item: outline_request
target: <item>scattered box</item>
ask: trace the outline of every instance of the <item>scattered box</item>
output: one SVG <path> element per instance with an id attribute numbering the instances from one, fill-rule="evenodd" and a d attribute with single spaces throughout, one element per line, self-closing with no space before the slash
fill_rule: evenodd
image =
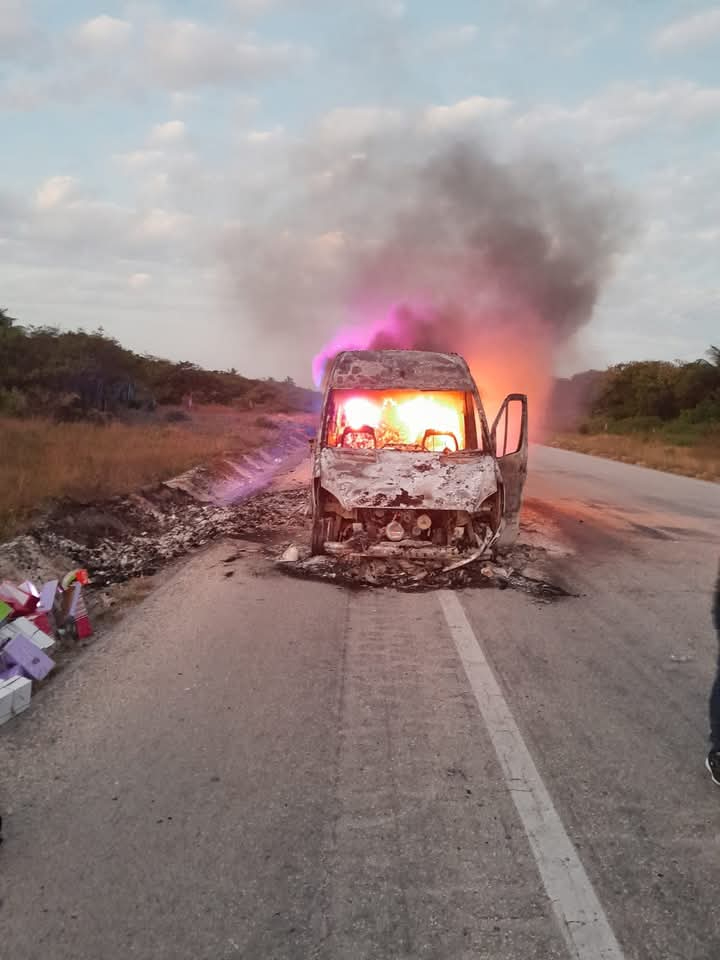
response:
<path id="1" fill-rule="evenodd" d="M 50 654 L 55 646 L 55 639 L 39 628 L 34 618 L 20 617 L 0 628 L 0 648 L 3 644 L 3 640 L 7 641 L 13 637 L 20 635 L 26 638 L 45 653 Z"/>
<path id="2" fill-rule="evenodd" d="M 13 715 L 12 709 L 13 697 L 13 690 L 9 685 L 12 680 L 0 680 L 0 725 L 6 723 Z"/>
<path id="3" fill-rule="evenodd" d="M 34 611 L 38 602 L 38 598 L 26 592 L 8 581 L 2 581 L 0 584 L 0 600 L 8 604 L 13 610 L 16 615 L 24 615 Z"/>
<path id="4" fill-rule="evenodd" d="M 0 681 L 10 680 L 16 677 L 25 677 L 21 667 L 15 665 L 6 668 L 0 669 Z"/>
<path id="5" fill-rule="evenodd" d="M 0 626 L 7 620 L 9 619 L 13 611 L 9 604 L 3 601 L 0 601 Z"/>
<path id="6" fill-rule="evenodd" d="M 78 584 L 78 590 L 77 601 L 74 613 L 74 619 L 76 632 L 79 639 L 85 639 L 91 636 L 93 632 L 84 598 L 80 584 Z"/>
<path id="7" fill-rule="evenodd" d="M 48 636 L 44 631 L 40 629 L 33 617 L 23 617 L 12 622 L 11 626 L 18 624 L 21 633 L 42 649 L 47 650 L 48 645 L 54 646 L 54 639 Z"/>
<path id="8" fill-rule="evenodd" d="M 39 681 L 45 678 L 54 667 L 54 661 L 30 640 L 18 633 L 7 642 L 3 649 L 4 658 L 11 665 L 19 665 L 28 677 Z"/>
<path id="9" fill-rule="evenodd" d="M 64 625 L 71 621 L 73 622 L 81 590 L 81 583 L 75 582 L 61 592 L 58 596 L 57 613 L 60 623 Z"/>
<path id="10" fill-rule="evenodd" d="M 32 687 L 29 679 L 25 677 L 15 677 L 10 679 L 0 680 L 0 725 L 6 722 L 26 709 L 30 704 Z"/>
<path id="11" fill-rule="evenodd" d="M 45 583 L 40 591 L 37 610 L 47 613 L 53 609 L 54 603 L 58 588 L 58 580 L 52 580 Z"/>
<path id="12" fill-rule="evenodd" d="M 59 596 L 59 601 L 56 611 L 57 619 L 62 626 L 73 624 L 77 638 L 82 639 L 90 637 L 93 632 L 84 598 L 82 592 L 82 583 L 77 579 L 69 585 Z"/>
<path id="13" fill-rule="evenodd" d="M 37 629 L 43 633 L 54 642 L 54 634 L 51 622 L 48 613 L 42 612 L 30 614 L 27 618 Z"/>

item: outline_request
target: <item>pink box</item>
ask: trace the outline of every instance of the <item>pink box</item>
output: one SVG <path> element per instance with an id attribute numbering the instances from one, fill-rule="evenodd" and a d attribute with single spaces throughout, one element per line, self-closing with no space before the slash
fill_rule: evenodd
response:
<path id="1" fill-rule="evenodd" d="M 2 581 L 0 584 L 0 600 L 2 600 L 12 607 L 16 615 L 24 615 L 33 611 L 36 607 L 38 602 L 38 598 L 26 592 L 8 581 Z"/>

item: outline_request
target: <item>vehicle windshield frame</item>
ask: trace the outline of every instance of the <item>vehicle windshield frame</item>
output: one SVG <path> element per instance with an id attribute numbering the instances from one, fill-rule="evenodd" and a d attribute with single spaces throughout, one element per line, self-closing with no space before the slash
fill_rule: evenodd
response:
<path id="1" fill-rule="evenodd" d="M 322 411 L 321 434 L 321 447 L 354 451 L 360 449 L 381 450 L 393 450 L 412 453 L 436 453 L 441 451 L 428 449 L 421 444 L 387 443 L 380 446 L 367 448 L 345 447 L 338 443 L 330 444 L 329 438 L 336 409 L 336 399 L 338 395 L 356 394 L 365 396 L 370 395 L 417 394 L 441 395 L 442 394 L 463 395 L 469 408 L 465 415 L 464 444 L 456 451 L 450 451 L 460 455 L 467 453 L 492 453 L 490 433 L 484 409 L 477 389 L 444 387 L 437 389 L 430 387 L 425 389 L 409 388 L 403 383 L 394 387 L 378 388 L 375 383 L 367 387 L 350 390 L 346 388 L 329 386 L 325 395 Z"/>

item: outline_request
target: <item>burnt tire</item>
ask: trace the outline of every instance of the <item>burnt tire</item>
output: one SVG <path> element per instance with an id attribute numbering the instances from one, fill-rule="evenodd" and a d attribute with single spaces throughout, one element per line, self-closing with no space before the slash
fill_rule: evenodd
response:
<path id="1" fill-rule="evenodd" d="M 340 534 L 341 526 L 340 518 L 334 513 L 326 513 L 323 501 L 320 499 L 313 514 L 311 532 L 311 554 L 315 556 L 325 554 L 325 542 L 337 540 Z"/>
<path id="2" fill-rule="evenodd" d="M 311 555 L 316 556 L 324 554 L 324 545 L 326 540 L 327 526 L 327 520 L 321 512 L 320 507 L 314 511 L 312 519 L 311 536 Z"/>

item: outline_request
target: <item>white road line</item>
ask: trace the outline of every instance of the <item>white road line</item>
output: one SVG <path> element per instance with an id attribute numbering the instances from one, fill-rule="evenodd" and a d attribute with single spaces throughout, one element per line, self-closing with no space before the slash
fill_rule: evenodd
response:
<path id="1" fill-rule="evenodd" d="M 468 620 L 458 596 L 450 591 L 440 591 L 439 596 L 445 617 L 492 741 L 508 787 L 525 830 L 543 882 L 571 956 L 580 960 L 623 960 L 623 954 L 577 852 L 564 827 L 519 730 L 492 669 Z"/>

